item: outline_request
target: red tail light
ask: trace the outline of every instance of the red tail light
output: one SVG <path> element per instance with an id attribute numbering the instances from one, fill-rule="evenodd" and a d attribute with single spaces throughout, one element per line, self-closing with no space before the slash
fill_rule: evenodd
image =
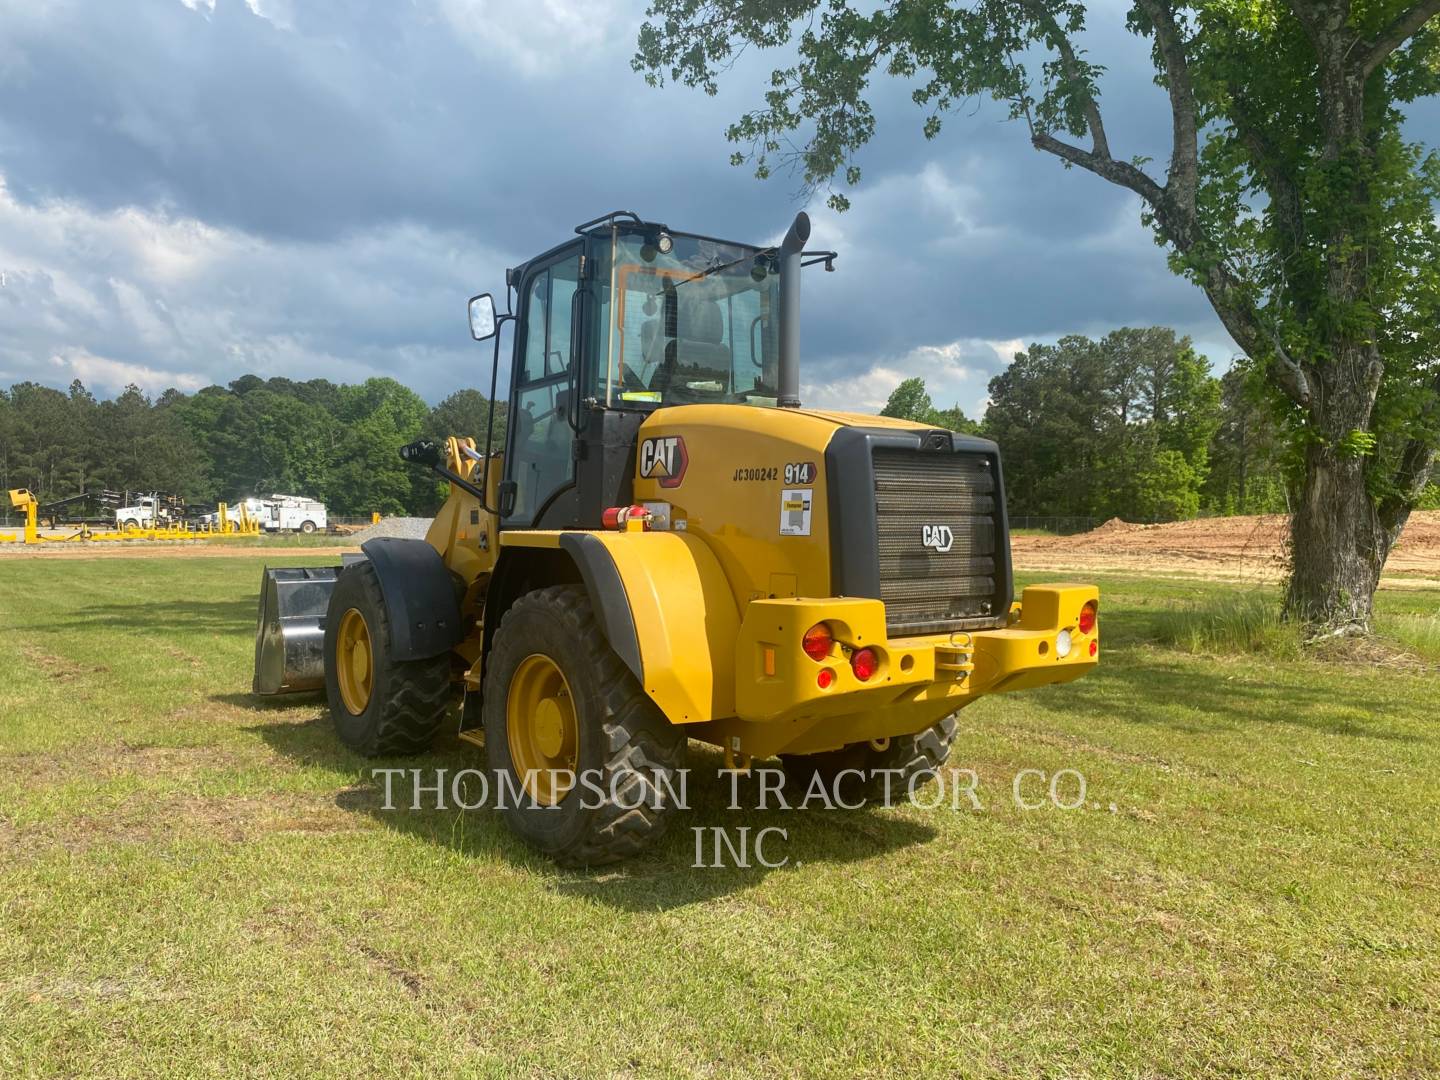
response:
<path id="1" fill-rule="evenodd" d="M 820 662 L 829 657 L 834 641 L 833 634 L 828 624 L 822 622 L 811 627 L 805 634 L 802 641 L 802 647 L 805 653 L 813 660 Z"/>
<path id="2" fill-rule="evenodd" d="M 877 672 L 879 665 L 879 657 L 872 648 L 861 648 L 852 653 L 851 658 L 852 671 L 860 681 L 868 681 Z"/>
<path id="3" fill-rule="evenodd" d="M 817 676 L 817 685 L 822 689 L 826 689 L 833 683 L 834 675 L 833 671 L 829 668 L 825 668 L 820 670 Z"/>
<path id="4" fill-rule="evenodd" d="M 1078 629 L 1083 634 L 1089 634 L 1093 632 L 1096 626 L 1098 605 L 1094 600 L 1086 602 L 1078 618 Z"/>

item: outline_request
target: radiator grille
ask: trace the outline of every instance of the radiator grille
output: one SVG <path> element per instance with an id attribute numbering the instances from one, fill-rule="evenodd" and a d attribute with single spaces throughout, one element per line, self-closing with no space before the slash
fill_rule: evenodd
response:
<path id="1" fill-rule="evenodd" d="M 873 453 L 880 591 L 887 613 L 887 627 L 891 633 L 921 633 L 995 625 L 998 613 L 994 610 L 997 590 L 997 527 L 996 482 L 989 458 L 973 454 L 878 448 Z"/>

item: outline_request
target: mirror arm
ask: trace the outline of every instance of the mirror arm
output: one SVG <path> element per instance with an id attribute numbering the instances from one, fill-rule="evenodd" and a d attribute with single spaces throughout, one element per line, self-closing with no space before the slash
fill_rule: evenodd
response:
<path id="1" fill-rule="evenodd" d="M 494 414 L 496 410 L 495 396 L 497 385 L 501 330 L 505 323 L 514 320 L 515 316 L 507 312 L 497 317 L 492 360 L 492 376 L 489 399 L 486 446 L 486 454 L 482 469 L 482 484 L 479 493 L 466 483 L 465 488 L 477 497 L 483 510 L 500 516 L 498 509 L 487 505 L 484 492 L 488 489 L 488 480 L 493 448 Z"/>

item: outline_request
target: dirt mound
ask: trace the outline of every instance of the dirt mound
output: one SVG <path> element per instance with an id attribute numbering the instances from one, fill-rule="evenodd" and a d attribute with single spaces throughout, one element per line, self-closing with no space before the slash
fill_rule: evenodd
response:
<path id="1" fill-rule="evenodd" d="M 1071 536 L 1013 536 L 1011 549 L 1021 569 L 1082 569 L 1117 568 L 1219 572 L 1227 576 L 1273 578 L 1283 573 L 1288 561 L 1289 519 L 1285 514 L 1202 519 L 1146 526 L 1114 518 L 1089 532 Z M 1413 514 L 1387 564 L 1386 573 L 1440 575 L 1440 511 L 1423 511 Z"/>
<path id="2" fill-rule="evenodd" d="M 1115 516 L 1085 535 L 1102 535 L 1106 536 L 1118 533 L 1129 533 L 1146 527 L 1139 524 L 1126 522 L 1121 518 Z"/>
<path id="3" fill-rule="evenodd" d="M 379 522 L 351 535 L 350 539 L 351 543 L 362 544 L 370 539 L 382 538 L 424 539 L 433 520 L 432 518 L 394 517 L 386 517 Z"/>

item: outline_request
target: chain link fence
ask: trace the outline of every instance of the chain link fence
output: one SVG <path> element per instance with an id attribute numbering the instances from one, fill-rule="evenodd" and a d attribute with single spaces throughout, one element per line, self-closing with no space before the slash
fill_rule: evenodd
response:
<path id="1" fill-rule="evenodd" d="M 1078 516 L 1025 515 L 1010 515 L 1009 520 L 1011 531 L 1039 532 L 1062 535 L 1071 535 L 1090 531 L 1103 523 L 1101 518 Z"/>

